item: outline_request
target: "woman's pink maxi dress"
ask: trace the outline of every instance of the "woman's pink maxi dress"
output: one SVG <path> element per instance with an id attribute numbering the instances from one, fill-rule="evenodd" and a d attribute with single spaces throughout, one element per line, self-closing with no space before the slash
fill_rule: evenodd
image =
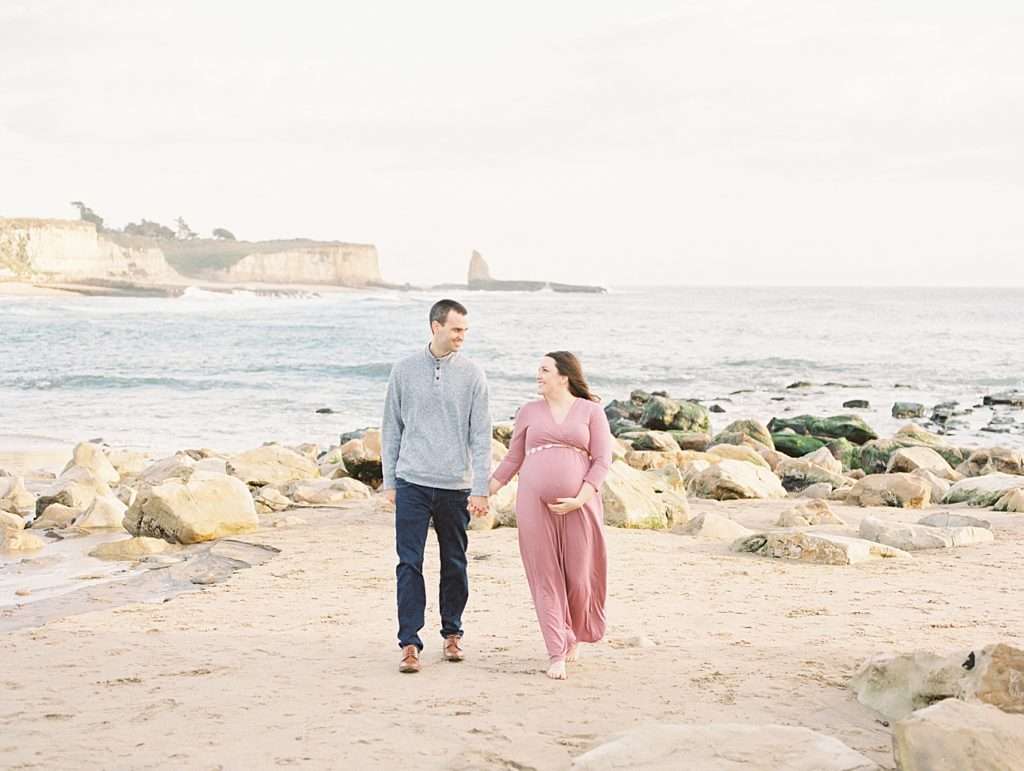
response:
<path id="1" fill-rule="evenodd" d="M 518 412 L 508 453 L 492 476 L 504 485 L 519 471 L 516 510 L 520 553 L 550 660 L 563 660 L 576 642 L 597 642 L 605 632 L 606 549 L 602 531 L 603 507 L 600 491 L 611 462 L 611 436 L 604 410 L 594 401 L 577 398 L 560 424 L 556 422 L 545 400 L 527 403 Z M 560 516 L 546 507 L 561 497 L 576 497 L 585 481 L 599 491 L 584 507 Z"/>

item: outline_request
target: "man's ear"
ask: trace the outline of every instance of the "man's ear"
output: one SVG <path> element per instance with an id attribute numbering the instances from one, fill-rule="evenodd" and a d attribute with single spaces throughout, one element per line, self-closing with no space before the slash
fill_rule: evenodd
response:
<path id="1" fill-rule="evenodd" d="M 443 325 L 436 321 L 431 321 L 430 323 L 432 335 L 436 335 L 439 329 L 443 328 Z"/>

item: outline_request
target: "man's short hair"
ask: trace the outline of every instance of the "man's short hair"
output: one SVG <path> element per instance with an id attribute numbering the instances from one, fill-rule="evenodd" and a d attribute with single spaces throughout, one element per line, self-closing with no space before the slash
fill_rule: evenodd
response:
<path id="1" fill-rule="evenodd" d="M 431 324 L 436 321 L 443 326 L 446 324 L 447 318 L 450 311 L 454 311 L 464 316 L 468 314 L 466 308 L 458 302 L 450 299 L 442 299 L 434 304 L 430 311 L 429 319 Z"/>

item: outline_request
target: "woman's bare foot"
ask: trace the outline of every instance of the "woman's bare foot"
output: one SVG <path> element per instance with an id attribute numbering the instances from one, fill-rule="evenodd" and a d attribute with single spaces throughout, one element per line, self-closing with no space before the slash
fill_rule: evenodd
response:
<path id="1" fill-rule="evenodd" d="M 565 661 L 569 663 L 573 663 L 579 660 L 581 653 L 580 643 L 574 643 L 567 653 Z"/>
<path id="2" fill-rule="evenodd" d="M 546 673 L 546 677 L 557 680 L 564 680 L 567 678 L 565 660 L 558 660 L 551 663 Z"/>

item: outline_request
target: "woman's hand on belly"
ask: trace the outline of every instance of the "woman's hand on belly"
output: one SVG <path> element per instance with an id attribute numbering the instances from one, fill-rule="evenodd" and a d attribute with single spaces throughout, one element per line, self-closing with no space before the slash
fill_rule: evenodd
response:
<path id="1" fill-rule="evenodd" d="M 582 507 L 585 504 L 577 497 L 566 498 L 557 498 L 555 503 L 547 505 L 549 509 L 553 514 L 563 515 L 569 513 Z"/>

